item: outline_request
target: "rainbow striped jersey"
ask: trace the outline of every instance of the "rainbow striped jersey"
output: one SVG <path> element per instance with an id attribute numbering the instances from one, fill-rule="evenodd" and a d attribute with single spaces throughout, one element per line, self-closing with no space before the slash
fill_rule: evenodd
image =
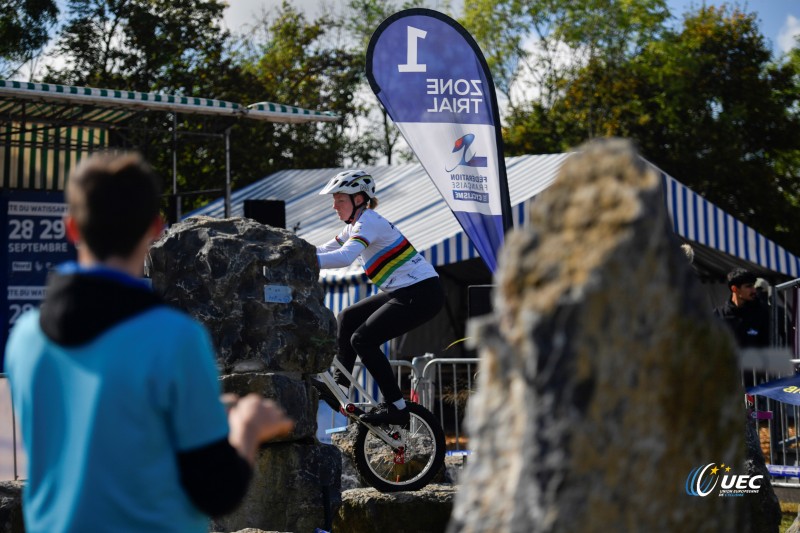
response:
<path id="1" fill-rule="evenodd" d="M 439 276 L 434 269 L 395 226 L 372 209 L 366 209 L 353 224 L 348 224 L 334 239 L 316 248 L 320 268 L 340 268 L 350 265 L 354 260 L 358 259 L 368 277 L 382 290 L 387 291 L 409 286 L 425 279 Z"/>

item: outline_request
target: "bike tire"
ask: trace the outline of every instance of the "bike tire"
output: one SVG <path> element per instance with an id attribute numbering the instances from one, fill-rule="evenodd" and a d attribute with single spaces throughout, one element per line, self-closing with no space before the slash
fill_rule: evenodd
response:
<path id="1" fill-rule="evenodd" d="M 410 412 L 410 422 L 398 430 L 405 435 L 407 446 L 402 456 L 403 464 L 397 464 L 398 453 L 363 424 L 359 424 L 354 450 L 356 468 L 364 480 L 371 486 L 381 492 L 413 491 L 421 489 L 429 483 L 442 467 L 445 455 L 445 439 L 444 432 L 435 416 L 421 405 L 411 402 L 405 402 Z"/>

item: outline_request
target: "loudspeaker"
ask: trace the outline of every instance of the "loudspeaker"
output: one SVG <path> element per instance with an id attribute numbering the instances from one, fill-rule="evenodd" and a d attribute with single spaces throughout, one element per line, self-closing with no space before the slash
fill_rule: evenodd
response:
<path id="1" fill-rule="evenodd" d="M 470 285 L 468 288 L 468 317 L 471 318 L 492 313 L 492 290 L 496 287 L 493 285 Z"/>
<path id="2" fill-rule="evenodd" d="M 252 219 L 262 224 L 269 225 L 274 227 L 285 228 L 286 224 L 285 215 L 285 202 L 280 200 L 244 200 L 243 204 L 244 216 Z"/>

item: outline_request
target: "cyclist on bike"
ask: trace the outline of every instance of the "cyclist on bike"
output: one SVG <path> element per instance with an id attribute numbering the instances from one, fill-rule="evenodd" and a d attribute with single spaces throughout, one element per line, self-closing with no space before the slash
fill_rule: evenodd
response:
<path id="1" fill-rule="evenodd" d="M 352 373 L 357 354 L 378 385 L 386 401 L 371 412 L 361 415 L 361 419 L 372 424 L 390 424 L 403 425 L 409 421 L 409 412 L 393 374 L 390 364 L 380 348 L 382 344 L 411 330 L 433 318 L 444 305 L 444 293 L 437 272 L 394 226 L 374 210 L 378 204 L 374 177 L 362 170 L 348 170 L 335 175 L 319 194 L 333 194 L 333 208 L 346 226 L 335 238 L 317 248 L 317 257 L 321 269 L 346 267 L 358 258 L 366 274 L 382 291 L 342 310 L 337 317 L 338 329 L 338 360 Z M 347 394 L 348 386 L 347 379 L 337 370 L 334 375 L 337 382 Z"/>

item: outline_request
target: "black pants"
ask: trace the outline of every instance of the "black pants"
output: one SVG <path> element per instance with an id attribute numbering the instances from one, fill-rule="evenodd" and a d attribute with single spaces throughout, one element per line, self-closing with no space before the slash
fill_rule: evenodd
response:
<path id="1" fill-rule="evenodd" d="M 383 394 L 385 401 L 389 403 L 402 399 L 402 394 L 397 384 L 388 359 L 379 348 L 382 344 L 405 333 L 430 320 L 439 312 L 444 303 L 444 292 L 437 276 L 388 293 L 380 293 L 364 299 L 344 309 L 337 317 L 338 327 L 338 359 L 350 373 L 352 372 L 357 355 L 374 379 Z M 337 370 L 334 377 L 339 384 L 349 385 L 348 380 Z"/>

